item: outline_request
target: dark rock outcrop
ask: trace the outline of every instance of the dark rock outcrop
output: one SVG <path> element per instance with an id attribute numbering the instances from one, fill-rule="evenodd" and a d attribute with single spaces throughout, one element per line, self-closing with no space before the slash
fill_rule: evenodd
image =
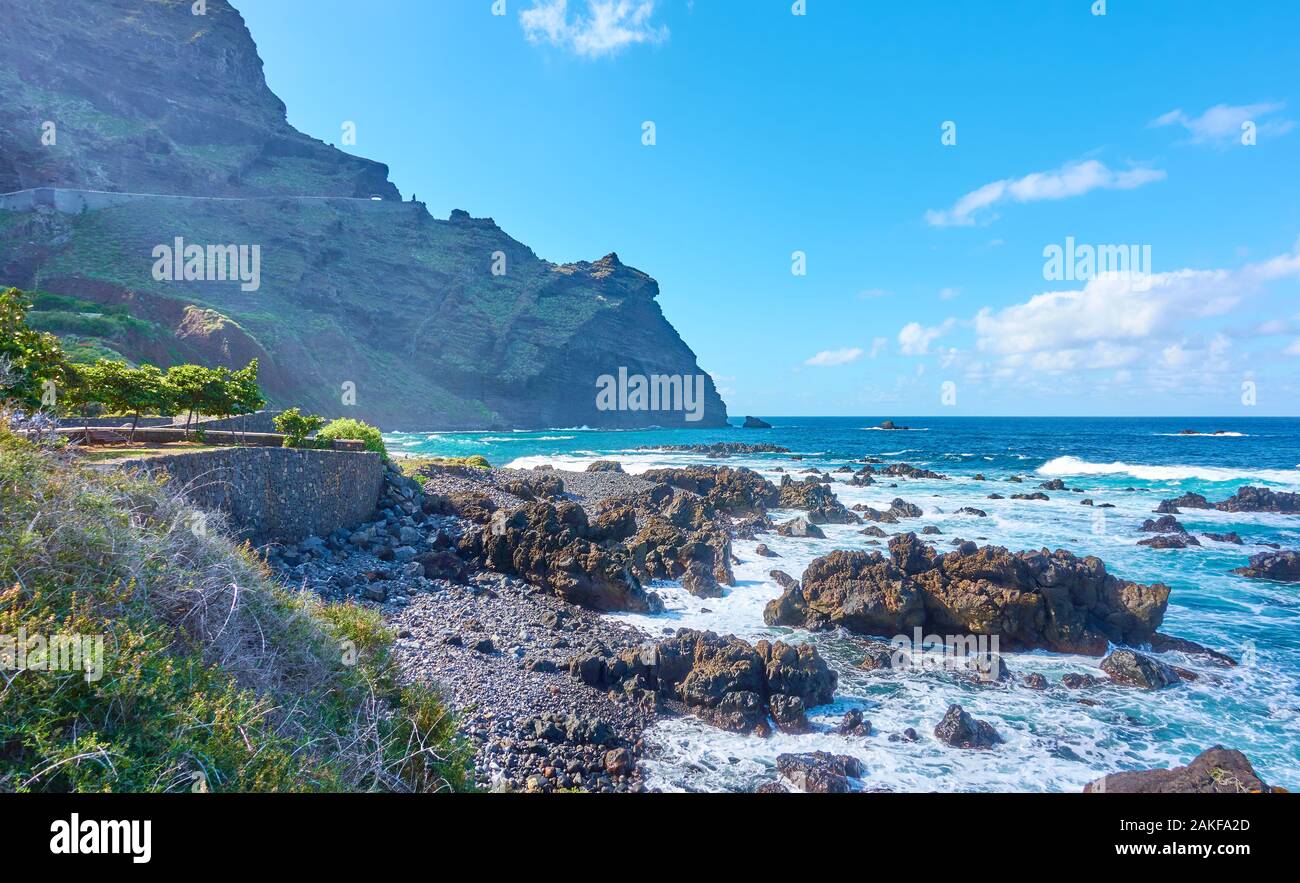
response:
<path id="1" fill-rule="evenodd" d="M 861 520 L 840 502 L 830 488 L 819 481 L 806 479 L 800 483 L 785 475 L 779 487 L 779 507 L 806 510 L 808 520 L 815 524 L 854 524 Z"/>
<path id="2" fill-rule="evenodd" d="M 783 642 L 760 641 L 755 646 L 731 636 L 681 629 L 676 635 L 640 649 L 625 651 L 610 664 L 585 672 L 580 670 L 572 672 L 593 685 L 606 685 L 632 693 L 647 691 L 685 706 L 688 710 L 711 724 L 734 732 L 764 734 L 770 731 L 769 714 L 780 728 L 798 733 L 807 730 L 806 709 L 831 702 L 838 678 L 811 645 L 790 646 Z"/>
<path id="3" fill-rule="evenodd" d="M 847 712 L 835 729 L 836 735 L 859 737 L 866 737 L 870 735 L 872 730 L 871 722 L 865 719 L 862 710 L 854 709 Z"/>
<path id="4" fill-rule="evenodd" d="M 864 771 L 861 762 L 851 756 L 830 754 L 826 752 L 818 751 L 802 754 L 780 754 L 776 762 L 778 772 L 796 788 L 807 793 L 848 793 L 851 789 L 848 779 L 863 777 Z"/>
<path id="5" fill-rule="evenodd" d="M 987 722 L 974 718 L 959 705 L 953 704 L 948 709 L 942 721 L 935 727 L 934 734 L 937 739 L 953 747 L 968 749 L 990 749 L 1003 741 L 993 726 Z"/>
<path id="6" fill-rule="evenodd" d="M 1102 656 L 1110 643 L 1139 644 L 1150 638 L 1162 621 L 1169 596 L 1168 586 L 1131 583 L 1109 574 L 1099 558 L 1079 558 L 1062 550 L 1011 553 L 1003 547 L 964 547 L 940 555 L 911 533 L 891 538 L 888 558 L 877 552 L 835 551 L 808 564 L 799 587 L 769 604 L 764 619 L 771 625 L 790 625 L 818 629 L 842 627 L 859 634 L 892 636 L 919 627 L 938 634 L 998 634 L 1004 649 L 1037 648 Z"/>
<path id="7" fill-rule="evenodd" d="M 1127 649 L 1117 649 L 1103 659 L 1100 666 L 1112 681 L 1120 684 L 1155 690 L 1175 685 L 1182 680 L 1178 672 L 1170 666 L 1135 651 Z"/>
<path id="8" fill-rule="evenodd" d="M 1277 492 L 1269 489 L 1243 485 L 1232 497 L 1213 505 L 1215 509 L 1227 512 L 1268 512 L 1286 514 L 1300 514 L 1300 493 Z"/>
<path id="9" fill-rule="evenodd" d="M 797 517 L 786 522 L 779 524 L 776 529 L 777 533 L 783 536 L 805 538 L 814 538 L 825 539 L 825 534 L 821 529 L 804 517 Z"/>
<path id="10" fill-rule="evenodd" d="M 1274 790 L 1259 778 L 1248 758 L 1239 751 L 1217 746 L 1200 754 L 1187 766 L 1164 770 L 1129 771 L 1110 774 L 1087 785 L 1083 789 L 1085 793 L 1215 793 L 1220 794 L 1243 793 L 1265 793 Z"/>
<path id="11" fill-rule="evenodd" d="M 905 463 L 891 464 L 879 470 L 877 474 L 889 477 L 900 477 L 914 479 L 948 480 L 948 476 L 930 470 L 912 466 Z"/>
<path id="12" fill-rule="evenodd" d="M 1185 533 L 1162 534 L 1138 541 L 1138 545 L 1159 549 L 1182 549 L 1191 546 L 1199 546 L 1200 542 L 1194 537 Z"/>
<path id="13" fill-rule="evenodd" d="M 1172 652 L 1179 652 L 1195 656 L 1201 656 L 1216 664 L 1230 667 L 1238 664 L 1236 660 L 1226 654 L 1211 649 L 1192 641 L 1156 632 L 1147 642 L 1152 651 L 1159 653 Z"/>
<path id="14" fill-rule="evenodd" d="M 1143 532 L 1187 534 L 1186 530 L 1174 515 L 1166 514 L 1157 519 L 1147 519 L 1139 529 Z"/>
<path id="15" fill-rule="evenodd" d="M 624 471 L 620 462 L 609 460 L 598 460 L 588 465 L 585 472 L 616 472 L 621 473 Z"/>
<path id="16" fill-rule="evenodd" d="M 1234 569 L 1234 573 L 1249 577 L 1284 582 L 1300 582 L 1300 551 L 1280 551 L 1252 555 L 1247 566 Z"/>
<path id="17" fill-rule="evenodd" d="M 600 530 L 591 526 L 584 508 L 572 503 L 530 502 L 510 511 L 500 510 L 493 513 L 489 525 L 468 532 L 461 541 L 461 554 L 475 559 L 489 569 L 522 577 L 571 603 L 603 611 L 633 610 L 654 612 L 662 609 L 662 601 L 655 593 L 646 591 L 632 571 L 632 562 L 625 550 L 606 548 L 599 543 L 603 538 Z"/>
<path id="18" fill-rule="evenodd" d="M 764 515 L 769 508 L 774 508 L 779 504 L 780 496 L 776 487 L 753 470 L 720 466 L 698 466 L 700 467 L 650 469 L 641 475 L 644 480 L 661 483 L 702 496 L 709 507 L 720 512 L 736 516 Z"/>
<path id="19" fill-rule="evenodd" d="M 759 429 L 771 429 L 773 425 L 761 419 L 751 416 L 746 416 L 743 423 L 742 428 Z"/>

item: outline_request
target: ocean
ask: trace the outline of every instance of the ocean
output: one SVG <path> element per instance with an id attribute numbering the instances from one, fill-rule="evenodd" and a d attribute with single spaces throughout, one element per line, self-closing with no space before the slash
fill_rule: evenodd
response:
<path id="1" fill-rule="evenodd" d="M 923 517 L 887 527 L 891 532 L 936 526 L 940 552 L 956 537 L 1018 550 L 1048 547 L 1101 558 L 1113 574 L 1142 583 L 1161 582 L 1173 589 L 1162 632 L 1192 640 L 1242 660 L 1230 670 L 1175 653 L 1161 657 L 1200 676 L 1159 693 L 1106 685 L 1084 691 L 1059 688 L 1061 675 L 1075 671 L 1102 677 L 1098 659 L 1040 651 L 1002 654 L 1014 674 L 1043 673 L 1054 686 L 1047 691 L 976 684 L 940 669 L 860 672 L 861 640 L 764 625 L 762 607 L 781 592 L 767 573 L 776 567 L 797 578 L 812 559 L 836 549 L 874 549 L 856 526 L 825 525 L 826 540 L 793 539 L 769 534 L 735 543 L 737 584 L 720 599 L 697 599 L 670 583 L 654 585 L 668 608 L 661 615 L 618 615 L 654 634 L 687 626 L 741 637 L 812 641 L 841 676 L 834 703 L 809 713 L 817 733 L 764 738 L 732 735 L 685 716 L 659 723 L 648 734 L 650 783 L 666 790 L 746 790 L 774 778 L 774 760 L 780 752 L 829 751 L 854 755 L 865 763 L 869 787 L 911 791 L 1075 791 L 1109 771 L 1180 766 L 1214 744 L 1243 750 L 1266 782 L 1300 790 L 1300 586 L 1253 580 L 1230 573 L 1267 542 L 1300 549 L 1300 516 L 1184 509 L 1179 519 L 1192 534 L 1238 532 L 1244 547 L 1201 539 L 1201 547 L 1161 551 L 1137 545 L 1140 526 L 1160 500 L 1193 491 L 1219 501 L 1246 484 L 1300 491 L 1300 418 L 890 418 L 908 430 L 880 430 L 881 417 L 836 418 L 767 418 L 773 429 L 599 431 L 583 428 L 525 432 L 397 433 L 385 437 L 392 452 L 452 456 L 483 455 L 495 466 L 581 468 L 598 459 L 618 459 L 630 474 L 661 466 L 713 463 L 752 468 L 775 482 L 809 468 L 829 471 L 869 456 L 943 472 L 950 480 L 877 479 L 875 487 L 831 486 L 842 502 L 886 508 L 898 496 L 923 508 Z M 932 730 L 952 702 L 994 725 L 1006 742 L 991 751 L 958 751 L 934 740 Z M 716 461 L 697 454 L 645 450 L 641 447 L 722 442 L 776 443 L 804 459 L 795 462 L 786 454 L 744 455 Z M 874 727 L 869 738 L 841 737 L 829 732 L 848 709 L 861 709 Z M 1048 491 L 1049 501 L 1010 500 L 1055 477 L 1084 492 Z M 916 743 L 888 739 L 908 726 L 922 735 Z M 759 540 L 782 557 L 769 559 L 753 554 Z M 984 509 L 988 518 L 955 514 L 964 505 Z M 1108 510 L 1079 505 L 1083 497 L 1115 505 Z M 1188 428 L 1218 435 L 1183 435 Z M 776 521 L 799 513 L 777 511 Z"/>

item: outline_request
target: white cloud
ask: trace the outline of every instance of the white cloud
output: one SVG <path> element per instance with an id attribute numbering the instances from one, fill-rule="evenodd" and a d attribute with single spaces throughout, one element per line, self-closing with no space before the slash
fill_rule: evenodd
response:
<path id="1" fill-rule="evenodd" d="M 939 292 L 939 298 L 942 300 L 950 300 L 955 298 L 960 295 L 962 289 L 958 287 L 944 287 Z"/>
<path id="2" fill-rule="evenodd" d="M 1260 118 L 1277 113 L 1286 106 L 1283 102 L 1234 106 L 1221 104 L 1210 108 L 1197 117 L 1190 117 L 1180 109 L 1169 111 L 1153 121 L 1151 125 L 1157 127 L 1180 125 L 1190 133 L 1192 143 L 1226 143 L 1238 140 L 1242 133 L 1242 124 L 1248 121 L 1256 122 L 1257 132 L 1272 135 L 1279 135 L 1291 130 L 1295 126 L 1292 120 L 1276 119 L 1261 122 Z"/>
<path id="3" fill-rule="evenodd" d="M 651 20 L 655 12 L 656 0 L 586 0 L 587 15 L 577 15 L 570 19 L 567 0 L 533 0 L 533 6 L 521 12 L 519 19 L 528 40 L 534 43 L 544 43 L 568 49 L 581 56 L 592 58 L 615 54 L 631 44 L 660 43 L 668 39 L 669 33 L 667 26 L 654 24 Z"/>
<path id="4" fill-rule="evenodd" d="M 1293 356 L 1300 356 L 1300 338 L 1298 338 L 1290 344 L 1284 351 L 1285 354 Z"/>
<path id="5" fill-rule="evenodd" d="M 1018 179 L 1004 179 L 992 182 L 962 196 L 950 209 L 926 211 L 925 220 L 934 227 L 969 226 L 976 223 L 976 217 L 1002 202 L 1026 203 L 1069 198 L 1085 194 L 1096 189 L 1119 190 L 1133 189 L 1166 178 L 1165 171 L 1140 167 L 1119 171 L 1112 170 L 1096 159 L 1067 164 L 1056 170 L 1032 173 Z"/>
<path id="6" fill-rule="evenodd" d="M 1231 343 L 1225 334 L 1217 334 L 1207 343 L 1189 342 L 1173 337 L 1185 321 L 1226 314 L 1262 284 L 1285 278 L 1300 278 L 1300 241 L 1293 252 L 1233 270 L 1181 270 L 1150 276 L 1150 290 L 1138 291 L 1121 279 L 1101 278 L 1090 281 L 1082 290 L 1040 293 L 1025 302 L 997 310 L 986 308 L 977 313 L 974 323 L 978 350 L 998 356 L 1004 369 L 1052 372 L 1123 368 L 1147 360 L 1154 368 L 1216 370 L 1225 365 Z"/>
<path id="7" fill-rule="evenodd" d="M 864 300 L 869 299 L 873 299 L 890 296 L 892 292 L 888 290 L 879 288 L 874 288 L 860 292 L 857 297 Z"/>
<path id="8" fill-rule="evenodd" d="M 818 367 L 829 367 L 847 364 L 854 362 L 861 358 L 863 354 L 862 348 L 842 348 L 844 349 L 822 351 L 805 361 L 803 365 Z"/>
<path id="9" fill-rule="evenodd" d="M 898 335 L 898 342 L 900 350 L 904 355 L 926 355 L 929 351 L 930 344 L 939 337 L 951 330 L 956 321 L 950 318 L 938 326 L 926 327 L 917 322 L 909 323 L 901 329 Z"/>
<path id="10" fill-rule="evenodd" d="M 874 337 L 869 355 L 869 358 L 876 359 L 881 352 L 885 351 L 888 345 L 888 339 L 884 337 Z"/>

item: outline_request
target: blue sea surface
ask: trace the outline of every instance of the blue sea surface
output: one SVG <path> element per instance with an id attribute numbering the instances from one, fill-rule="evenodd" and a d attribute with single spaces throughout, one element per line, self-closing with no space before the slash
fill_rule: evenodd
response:
<path id="1" fill-rule="evenodd" d="M 841 675 L 835 702 L 811 714 L 817 733 L 760 738 L 728 734 L 686 717 L 659 723 L 650 733 L 652 781 L 665 789 L 743 790 L 773 779 L 774 757 L 785 751 L 827 750 L 857 755 L 867 766 L 866 786 L 900 790 L 1074 791 L 1108 771 L 1181 765 L 1216 743 L 1245 751 L 1266 782 L 1300 789 L 1300 586 L 1248 579 L 1230 572 L 1270 543 L 1300 549 L 1300 516 L 1185 509 L 1179 519 L 1203 544 L 1180 551 L 1137 546 L 1139 527 L 1160 500 L 1193 491 L 1219 501 L 1246 484 L 1300 492 L 1300 420 L 1292 418 L 1026 418 L 890 417 L 907 431 L 877 429 L 882 417 L 769 418 L 773 429 L 598 431 L 581 428 L 534 432 L 402 433 L 386 436 L 390 452 L 452 456 L 483 455 L 495 466 L 581 468 L 598 459 L 618 459 L 630 473 L 660 466 L 711 463 L 751 467 L 773 481 L 808 468 L 830 471 L 869 456 L 945 473 L 951 480 L 879 480 L 875 486 L 831 485 L 842 502 L 887 508 L 895 496 L 919 505 L 924 513 L 893 530 L 939 529 L 935 547 L 944 552 L 956 537 L 1017 549 L 1058 548 L 1101 558 L 1112 573 L 1129 580 L 1165 583 L 1172 591 L 1162 632 L 1196 641 L 1241 660 L 1237 668 L 1218 668 L 1199 657 L 1165 653 L 1164 660 L 1196 673 L 1197 678 L 1158 693 L 1106 685 L 1082 692 L 1059 687 L 1063 673 L 1100 673 L 1097 658 L 1037 652 L 1003 654 L 1016 676 L 1041 671 L 1054 685 L 1048 690 L 975 684 L 946 670 L 859 671 L 863 639 L 841 633 L 819 634 L 764 625 L 761 609 L 781 592 L 767 573 L 775 566 L 798 579 L 810 561 L 836 548 L 878 549 L 853 526 L 825 526 L 826 540 L 761 537 L 780 559 L 757 557 L 752 540 L 735 542 L 737 583 L 722 599 L 697 599 L 670 583 L 656 585 L 668 608 L 660 616 L 619 615 L 653 633 L 685 626 L 739 635 L 814 642 Z M 946 748 L 930 735 L 952 701 L 994 724 L 1007 742 L 990 752 Z M 717 442 L 765 442 L 790 448 L 791 454 L 738 455 L 725 459 L 643 448 Z M 850 708 L 862 708 L 875 730 L 867 739 L 840 737 L 829 731 Z M 1081 492 L 1048 491 L 1049 501 L 1010 500 L 1055 477 Z M 1244 546 L 1208 541 L 1204 532 L 1241 534 Z M 922 735 L 915 743 L 888 740 L 908 726 Z M 987 518 L 955 514 L 966 505 L 987 511 Z M 1084 497 L 1115 508 L 1083 507 Z"/>

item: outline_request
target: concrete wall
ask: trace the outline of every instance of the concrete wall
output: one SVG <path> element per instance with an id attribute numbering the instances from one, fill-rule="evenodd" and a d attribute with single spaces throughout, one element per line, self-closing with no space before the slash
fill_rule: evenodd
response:
<path id="1" fill-rule="evenodd" d="M 242 538 L 261 544 L 269 542 L 295 542 L 312 535 L 323 536 L 341 528 L 350 529 L 374 516 L 383 484 L 383 463 L 377 453 L 264 448 L 233 448 L 221 450 L 145 458 L 118 464 L 121 468 L 137 468 L 148 473 L 169 475 L 169 486 L 183 489 L 196 506 L 225 511 Z"/>
<path id="2" fill-rule="evenodd" d="M 0 195 L 0 210 L 11 211 L 29 211 L 38 206 L 51 207 L 62 213 L 71 214 L 100 209 L 129 202 L 138 199 L 137 195 L 99 191 L 70 190 L 50 188 L 38 188 Z"/>
<path id="3" fill-rule="evenodd" d="M 275 433 L 274 418 L 280 414 L 281 410 L 261 410 L 253 413 L 232 418 L 208 418 L 198 421 L 198 425 L 207 430 L 217 430 L 250 433 Z M 180 425 L 184 425 L 182 416 Z"/>

